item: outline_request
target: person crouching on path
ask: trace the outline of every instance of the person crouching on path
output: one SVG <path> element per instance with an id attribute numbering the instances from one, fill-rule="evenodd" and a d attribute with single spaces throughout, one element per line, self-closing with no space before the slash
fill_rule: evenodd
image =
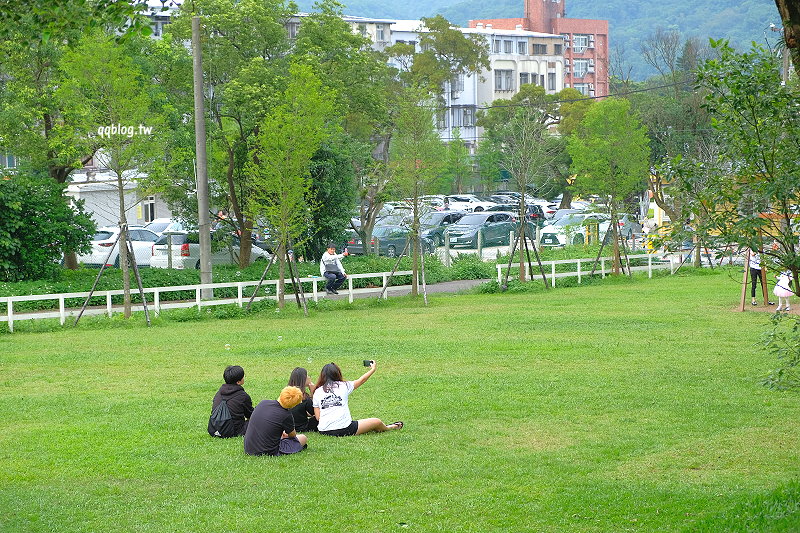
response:
<path id="1" fill-rule="evenodd" d="M 348 404 L 348 398 L 351 393 L 369 379 L 376 369 L 376 361 L 371 361 L 370 368 L 367 372 L 355 381 L 345 381 L 342 376 L 340 368 L 334 363 L 326 364 L 322 369 L 313 394 L 313 405 L 318 424 L 318 430 L 320 434 L 339 437 L 364 434 L 371 431 L 382 432 L 402 428 L 404 423 L 400 421 L 387 425 L 377 418 L 371 418 L 354 421 L 351 416 Z"/>
<path id="2" fill-rule="evenodd" d="M 789 271 L 783 271 L 778 277 L 773 292 L 778 298 L 778 303 L 777 312 L 782 310 L 791 311 L 790 298 L 794 293 L 791 288 L 792 281 L 791 272 Z"/>
<path id="3" fill-rule="evenodd" d="M 274 456 L 294 454 L 300 452 L 307 447 L 307 437 L 296 433 L 292 414 L 289 410 L 301 402 L 303 397 L 301 390 L 297 387 L 287 386 L 281 392 L 278 400 L 262 400 L 255 408 L 249 422 L 244 438 L 244 452 L 249 455 L 269 455 Z"/>
<path id="4" fill-rule="evenodd" d="M 225 383 L 219 389 L 212 401 L 212 412 L 225 399 L 230 413 L 230 421 L 224 424 L 224 429 L 214 428 L 210 418 L 207 430 L 211 436 L 226 438 L 241 436 L 245 434 L 250 416 L 253 412 L 252 400 L 243 387 L 245 373 L 243 367 L 236 365 L 226 366 L 223 375 Z"/>
<path id="5" fill-rule="evenodd" d="M 334 243 L 329 243 L 327 247 L 327 251 L 323 254 L 320 263 L 320 273 L 327 280 L 326 289 L 326 294 L 338 294 L 337 290 L 342 284 L 347 276 L 341 263 L 341 259 L 349 255 L 346 249 L 343 254 L 336 254 L 336 249 Z"/>

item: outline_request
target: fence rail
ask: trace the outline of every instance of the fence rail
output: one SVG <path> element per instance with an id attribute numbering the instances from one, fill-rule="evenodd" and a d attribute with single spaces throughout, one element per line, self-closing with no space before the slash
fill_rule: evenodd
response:
<path id="1" fill-rule="evenodd" d="M 143 288 L 145 295 L 151 295 L 147 302 L 148 308 L 158 315 L 162 309 L 190 308 L 195 307 L 199 308 L 218 305 L 235 304 L 241 308 L 253 293 L 245 294 L 245 288 L 258 286 L 258 281 L 244 281 L 206 284 Z M 53 318 L 58 318 L 63 326 L 69 316 L 77 316 L 81 307 L 67 307 L 66 300 L 77 299 L 85 300 L 90 294 L 89 292 L 11 296 L 0 297 L 0 304 L 6 304 L 7 312 L 0 316 L 0 322 L 7 322 L 10 333 L 14 331 L 14 321 Z M 390 272 L 351 274 L 347 276 L 348 284 L 348 299 L 351 304 L 355 294 L 380 293 L 387 284 Z M 114 312 L 121 312 L 121 304 L 112 304 L 112 297 L 123 295 L 125 291 L 119 290 L 94 291 L 93 297 L 105 297 L 106 305 L 90 307 L 84 311 L 84 315 L 94 315 L 107 314 L 110 318 Z M 26 312 L 14 314 L 14 302 L 49 301 L 58 300 L 58 310 Z M 204 289 L 221 289 L 224 288 L 237 288 L 237 297 L 202 299 L 201 294 Z M 324 291 L 320 292 L 319 283 L 325 283 L 326 279 L 318 276 L 300 278 L 299 283 L 309 283 L 313 286 L 310 296 L 315 302 L 326 295 Z M 194 300 L 162 301 L 161 294 L 179 291 L 195 291 Z M 353 288 L 353 279 L 381 278 L 381 287 Z M 269 299 L 277 300 L 277 294 L 269 295 L 255 295 L 254 301 Z M 278 280 L 265 280 L 261 286 L 277 286 Z M 384 294 L 385 299 L 391 290 L 402 289 L 402 286 L 389 286 Z M 138 311 L 144 310 L 142 303 L 134 303 L 131 310 Z M 411 275 L 413 271 L 398 271 L 393 274 L 399 276 Z M 287 280 L 286 285 L 291 286 L 291 282 Z M 133 290 L 132 294 L 139 294 Z"/>
<path id="2" fill-rule="evenodd" d="M 549 266 L 550 274 L 544 274 L 553 287 L 556 287 L 556 278 L 577 277 L 577 282 L 581 283 L 582 277 L 589 274 L 589 270 L 582 270 L 583 266 L 588 264 L 590 269 L 594 264 L 596 259 L 569 259 L 565 260 L 542 261 L 543 268 Z M 652 271 L 669 268 L 671 275 L 682 262 L 682 258 L 676 258 L 671 255 L 663 254 L 640 254 L 627 256 L 631 260 L 647 258 L 647 265 L 631 266 L 630 270 L 634 272 L 639 271 L 648 271 L 648 277 L 652 278 Z M 600 267 L 596 272 L 604 278 L 611 271 L 606 268 L 606 263 L 613 261 L 613 257 L 601 257 L 598 262 Z M 497 283 L 502 283 L 503 270 L 508 269 L 509 264 L 497 264 Z M 576 265 L 576 270 L 565 272 L 556 272 L 556 265 L 566 265 L 571 264 Z M 533 269 L 534 275 L 538 275 L 539 263 L 523 263 L 523 269 Z M 511 268 L 519 268 L 519 263 L 512 263 Z"/>

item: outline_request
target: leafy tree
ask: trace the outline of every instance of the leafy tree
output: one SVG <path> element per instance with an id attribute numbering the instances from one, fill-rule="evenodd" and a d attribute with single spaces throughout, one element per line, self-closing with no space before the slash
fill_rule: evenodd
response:
<path id="1" fill-rule="evenodd" d="M 497 155 L 497 165 L 509 176 L 515 188 L 524 194 L 520 197 L 518 215 L 520 229 L 518 233 L 520 269 L 520 280 L 524 282 L 526 270 L 523 265 L 525 261 L 523 241 L 526 237 L 527 217 L 525 197 L 531 191 L 548 191 L 560 177 L 556 169 L 559 156 L 563 151 L 563 144 L 548 132 L 549 114 L 543 109 L 544 105 L 537 105 L 533 102 L 527 102 L 522 105 L 490 109 L 486 119 L 492 125 L 491 129 L 487 129 L 484 141 Z M 503 121 L 492 120 L 495 111 L 505 117 Z"/>
<path id="2" fill-rule="evenodd" d="M 316 207 L 310 211 L 308 229 L 303 240 L 307 243 L 304 247 L 306 257 L 318 260 L 326 248 L 328 242 L 340 242 L 344 235 L 343 229 L 349 227 L 352 214 L 352 207 L 356 201 L 357 192 L 355 188 L 356 178 L 356 169 L 365 167 L 369 162 L 370 156 L 369 151 L 364 149 L 364 143 L 355 140 L 345 134 L 341 134 L 324 143 L 314 155 L 310 164 L 311 183 L 307 200 L 308 204 Z"/>
<path id="3" fill-rule="evenodd" d="M 465 35 L 459 28 L 440 15 L 421 19 L 420 46 L 418 51 L 415 46 L 402 43 L 396 44 L 386 50 L 390 57 L 395 58 L 401 66 L 400 78 L 407 84 L 423 88 L 432 94 L 439 95 L 442 91 L 445 84 L 459 74 L 478 73 L 489 68 L 488 49 L 484 36 L 477 34 Z"/>
<path id="4" fill-rule="evenodd" d="M 796 86 L 782 84 L 778 62 L 775 57 L 762 47 L 756 45 L 748 52 L 738 53 L 725 41 L 715 41 L 711 44 L 719 53 L 718 58 L 707 61 L 698 71 L 698 84 L 707 91 L 705 105 L 712 118 L 712 123 L 720 138 L 721 155 L 713 162 L 690 161 L 679 169 L 684 187 L 696 192 L 697 200 L 682 211 L 682 220 L 695 215 L 702 221 L 704 231 L 717 232 L 723 241 L 756 250 L 762 247 L 764 238 L 773 238 L 777 244 L 764 250 L 764 254 L 772 259 L 783 269 L 792 271 L 796 288 L 800 261 L 796 248 L 797 240 L 793 226 L 796 208 L 800 195 L 800 123 L 796 104 L 800 96 Z"/>
<path id="5" fill-rule="evenodd" d="M 66 250 L 88 252 L 90 237 L 96 228 L 89 214 L 84 211 L 83 202 L 77 202 L 73 208 L 64 202 L 64 185 L 58 184 L 48 177 L 37 177 L 26 172 L 0 178 L 0 211 L 3 215 L 0 219 L 0 278 L 4 281 L 15 281 L 47 278 L 55 275 L 60 268 L 59 259 Z"/>
<path id="6" fill-rule="evenodd" d="M 468 181 L 472 175 L 472 159 L 469 152 L 460 135 L 460 130 L 457 128 L 453 130 L 453 136 L 447 144 L 447 157 L 445 166 L 443 170 L 443 176 L 451 185 L 451 191 L 457 193 L 462 193 Z"/>
<path id="7" fill-rule="evenodd" d="M 434 126 L 435 112 L 426 91 L 418 88 L 408 88 L 404 92 L 400 109 L 396 118 L 397 128 L 391 160 L 391 169 L 395 173 L 399 190 L 412 199 L 412 217 L 411 230 L 413 266 L 412 287 L 412 295 L 416 295 L 419 265 L 419 256 L 422 252 L 419 247 L 421 204 L 420 197 L 441 185 L 441 171 L 445 163 L 446 150 Z"/>
<path id="8" fill-rule="evenodd" d="M 614 247 L 614 272 L 619 273 L 620 256 L 616 213 L 626 198 L 643 186 L 649 171 L 649 149 L 646 129 L 630 112 L 630 101 L 610 97 L 593 105 L 586 114 L 577 132 L 568 140 L 568 150 L 572 160 L 571 171 L 577 175 L 575 189 L 586 194 L 598 194 L 608 199 Z"/>
<path id="9" fill-rule="evenodd" d="M 249 265 L 253 222 L 251 201 L 255 195 L 251 177 L 245 169 L 251 162 L 250 149 L 259 133 L 263 118 L 278 104 L 276 96 L 282 93 L 286 86 L 287 58 L 290 48 L 285 22 L 293 15 L 293 6 L 278 0 L 198 0 L 184 3 L 168 30 L 176 39 L 171 42 L 176 48 L 191 36 L 191 17 L 199 14 L 202 18 L 203 65 L 205 82 L 210 96 L 208 104 L 211 119 L 209 123 L 209 186 L 213 194 L 223 193 L 223 204 L 229 207 L 241 238 L 240 266 Z M 182 161 L 176 170 L 186 169 L 190 161 Z M 171 173 L 164 173 L 164 178 L 168 178 Z M 184 112 L 191 113 L 191 106 Z"/>
<path id="10" fill-rule="evenodd" d="M 143 11 L 148 7 L 146 3 L 133 3 L 127 0 L 1 0 L 0 6 L 0 40 L 14 39 L 25 45 L 36 46 L 60 39 L 78 39 L 82 32 L 108 27 L 120 31 L 122 35 L 137 33 L 147 37 L 153 32 Z M 26 31 L 20 34 L 14 29 L 25 26 Z"/>
<path id="11" fill-rule="evenodd" d="M 310 66 L 296 62 L 290 66 L 287 88 L 279 97 L 280 103 L 272 108 L 263 118 L 250 153 L 250 161 L 245 170 L 252 176 L 253 192 L 250 217 L 265 219 L 270 225 L 278 242 L 278 252 L 280 261 L 279 302 L 283 305 L 283 281 L 285 273 L 285 253 L 305 232 L 309 210 L 316 207 L 307 203 L 311 182 L 310 170 L 312 158 L 322 145 L 338 128 L 334 106 L 335 97 L 323 85 Z"/>

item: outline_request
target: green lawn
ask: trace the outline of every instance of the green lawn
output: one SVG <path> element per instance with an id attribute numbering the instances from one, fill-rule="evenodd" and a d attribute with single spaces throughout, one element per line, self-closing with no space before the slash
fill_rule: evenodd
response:
<path id="1" fill-rule="evenodd" d="M 734 313 L 740 291 L 740 273 L 735 272 L 627 280 L 527 294 L 433 296 L 429 308 L 405 297 L 384 302 L 333 303 L 303 319 L 293 308 L 239 319 L 157 324 L 148 330 L 139 322 L 100 329 L 93 325 L 56 332 L 0 334 L 0 532 L 115 531 L 359 532 L 416 531 L 798 531 L 800 525 L 800 394 L 769 391 L 758 382 L 776 363 L 755 346 L 768 324 L 766 313 Z M 405 420 L 404 430 L 340 440 L 311 434 L 307 452 L 287 458 L 254 458 L 243 455 L 241 439 L 214 440 L 205 431 L 211 400 L 226 364 L 241 364 L 246 370 L 245 387 L 254 399 L 275 398 L 294 366 L 306 366 L 314 377 L 324 363 L 337 361 L 348 379 L 358 378 L 365 358 L 378 360 L 377 374 L 350 398 L 353 417 L 381 416 L 385 421 Z"/>

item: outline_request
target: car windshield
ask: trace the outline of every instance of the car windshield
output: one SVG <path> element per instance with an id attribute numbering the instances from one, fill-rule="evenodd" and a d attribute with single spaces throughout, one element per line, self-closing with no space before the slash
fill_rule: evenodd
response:
<path id="1" fill-rule="evenodd" d="M 583 215 L 565 215 L 556 221 L 553 225 L 556 226 L 562 226 L 577 225 L 583 222 L 586 217 Z"/>
<path id="2" fill-rule="evenodd" d="M 449 213 L 437 212 L 430 213 L 423 215 L 420 219 L 421 224 L 430 226 L 434 225 L 438 225 L 441 221 Z"/>
<path id="3" fill-rule="evenodd" d="M 389 235 L 396 233 L 404 233 L 404 230 L 402 228 L 395 226 L 382 226 L 376 227 L 373 231 L 373 235 L 380 238 Z"/>
<path id="4" fill-rule="evenodd" d="M 465 225 L 479 225 L 484 223 L 488 215 L 478 214 L 467 214 L 458 221 L 458 224 Z"/>
<path id="5" fill-rule="evenodd" d="M 93 236 L 92 240 L 96 241 L 100 241 L 109 239 L 113 237 L 114 233 L 109 231 L 99 231 Z"/>
<path id="6" fill-rule="evenodd" d="M 190 235 L 180 233 L 174 234 L 164 234 L 154 243 L 158 245 L 161 244 L 168 244 L 171 235 L 173 245 L 180 245 L 186 243 Z M 199 238 L 197 238 L 193 241 L 189 240 L 189 242 L 199 243 Z M 197 237 L 197 233 L 193 235 Z"/>
<path id="7" fill-rule="evenodd" d="M 170 222 L 152 222 L 144 226 L 148 229 L 152 231 L 157 233 L 161 232 L 167 228 L 170 224 Z"/>

